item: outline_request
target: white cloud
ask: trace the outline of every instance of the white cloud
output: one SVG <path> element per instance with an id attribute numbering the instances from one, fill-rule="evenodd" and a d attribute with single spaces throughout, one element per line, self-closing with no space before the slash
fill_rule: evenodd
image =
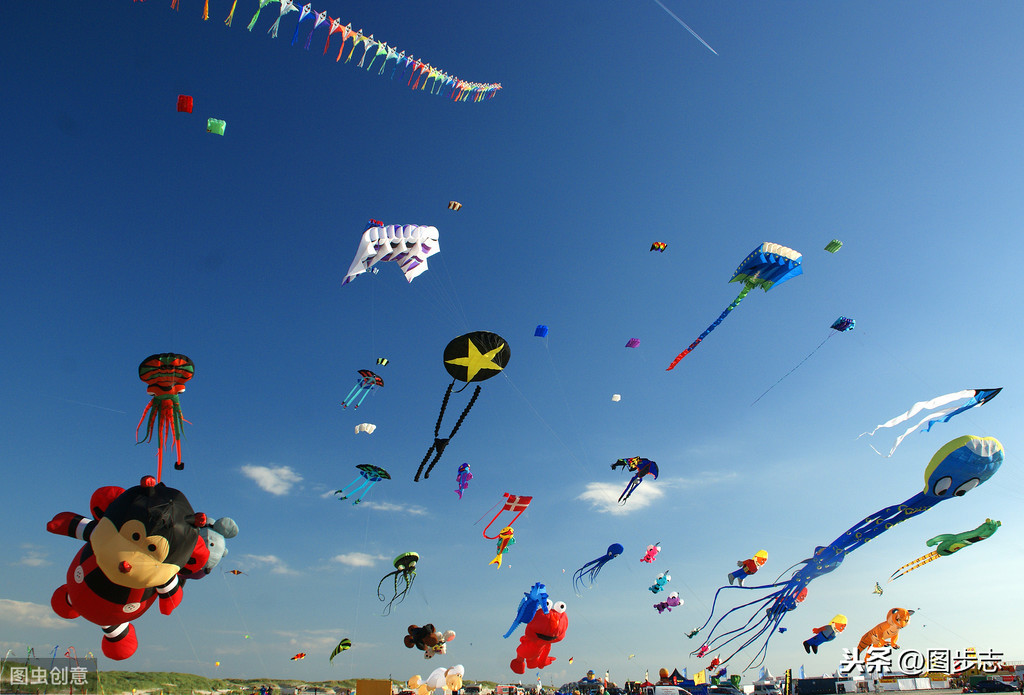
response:
<path id="1" fill-rule="evenodd" d="M 646 484 L 642 484 L 636 488 L 625 504 L 619 504 L 618 499 L 625 485 L 600 482 L 588 483 L 584 492 L 576 498 L 590 502 L 598 511 L 621 515 L 627 514 L 649 506 L 654 502 L 665 495 L 664 488 L 652 486 L 649 480 Z"/>
<path id="2" fill-rule="evenodd" d="M 60 618 L 54 614 L 50 606 L 7 599 L 0 599 L 0 621 L 33 627 L 52 628 L 66 628 L 72 625 L 71 621 Z"/>
<path id="3" fill-rule="evenodd" d="M 248 554 L 242 556 L 240 563 L 247 567 L 267 567 L 271 573 L 275 574 L 296 575 L 300 573 L 288 567 L 281 559 L 274 555 L 256 555 Z"/>
<path id="4" fill-rule="evenodd" d="M 263 490 L 275 495 L 284 495 L 288 493 L 294 484 L 301 482 L 304 478 L 287 466 L 274 467 L 247 464 L 241 467 L 243 474 L 253 480 Z"/>
<path id="5" fill-rule="evenodd" d="M 418 506 L 397 504 L 388 502 L 363 501 L 359 504 L 365 508 L 379 511 L 396 512 L 417 516 L 428 515 L 427 509 Z"/>
<path id="6" fill-rule="evenodd" d="M 378 561 L 387 560 L 387 557 L 379 555 L 372 555 L 360 552 L 346 553 L 340 554 L 332 558 L 333 561 L 352 567 L 371 567 L 377 564 Z"/>
<path id="7" fill-rule="evenodd" d="M 34 567 L 46 566 L 51 564 L 46 558 L 47 554 L 43 551 L 41 547 L 26 543 L 20 546 L 24 551 L 23 556 L 12 564 Z"/>

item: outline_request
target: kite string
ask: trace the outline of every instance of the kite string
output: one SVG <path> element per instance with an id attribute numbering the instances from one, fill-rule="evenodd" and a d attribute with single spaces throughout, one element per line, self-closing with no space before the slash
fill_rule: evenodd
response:
<path id="1" fill-rule="evenodd" d="M 826 338 L 799 363 L 779 379 L 752 402 L 750 406 L 754 405 L 777 385 L 795 371 L 820 349 L 832 337 L 837 333 L 832 330 Z"/>

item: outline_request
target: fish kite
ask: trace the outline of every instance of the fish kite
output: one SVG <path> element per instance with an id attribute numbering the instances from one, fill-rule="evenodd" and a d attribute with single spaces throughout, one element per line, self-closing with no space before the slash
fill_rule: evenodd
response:
<path id="1" fill-rule="evenodd" d="M 760 395 L 751 405 L 755 404 L 763 397 L 783 380 L 795 371 L 821 348 L 831 338 L 838 333 L 851 331 L 855 326 L 856 320 L 841 316 L 834 321 L 830 327 L 833 332 L 829 333 L 826 338 L 799 363 Z"/>
<path id="2" fill-rule="evenodd" d="M 935 453 L 924 472 L 925 488 L 903 502 L 884 508 L 862 519 L 829 544 L 816 547 L 810 557 L 797 563 L 800 567 L 787 579 L 756 587 L 722 587 L 716 593 L 710 615 L 701 630 L 709 624 L 714 616 L 719 595 L 726 590 L 755 591 L 769 590 L 766 595 L 730 609 L 714 623 L 704 646 L 717 650 L 737 640 L 738 645 L 722 664 L 767 634 L 747 668 L 764 662 L 771 637 L 788 612 L 796 608 L 800 595 L 814 579 L 837 569 L 848 554 L 900 523 L 927 511 L 943 501 L 961 496 L 988 480 L 1000 469 L 1004 458 L 1003 446 L 996 438 L 965 435 L 948 442 Z M 741 627 L 715 635 L 726 617 L 747 608 L 749 615 L 738 614 Z"/>
<path id="3" fill-rule="evenodd" d="M 457 432 L 479 396 L 482 387 L 478 383 L 470 399 L 447 438 L 439 438 L 441 424 L 456 381 L 461 381 L 466 383 L 457 393 L 462 391 L 471 383 L 484 381 L 500 373 L 510 360 L 510 348 L 504 338 L 494 333 L 483 331 L 476 331 L 455 338 L 445 347 L 442 359 L 446 370 L 452 378 L 444 396 L 434 430 L 434 440 L 420 464 L 413 481 L 419 482 L 421 475 L 428 479 L 434 465 L 438 462 L 451 439 Z"/>
<path id="4" fill-rule="evenodd" d="M 987 518 L 986 521 L 974 529 L 957 534 L 941 534 L 930 539 L 925 543 L 928 547 L 937 546 L 935 550 L 901 567 L 892 574 L 889 580 L 891 582 L 914 570 L 939 558 L 948 556 L 968 546 L 991 537 L 1002 523 Z"/>
<path id="5" fill-rule="evenodd" d="M 149 355 L 138 367 L 139 378 L 148 385 L 147 392 L 153 397 L 144 410 L 137 427 L 136 436 L 137 443 L 147 442 L 151 441 L 155 426 L 158 441 L 157 458 L 158 465 L 156 481 L 161 482 L 164 443 L 169 437 L 173 440 L 177 454 L 174 466 L 175 470 L 183 470 L 184 465 L 181 459 L 181 446 L 180 441 L 183 434 L 183 424 L 189 421 L 184 420 L 180 406 L 179 395 L 185 391 L 185 383 L 193 377 L 195 369 L 192 360 L 185 355 L 170 353 Z M 143 423 L 148 417 L 145 439 L 139 440 L 137 435 Z"/>
<path id="6" fill-rule="evenodd" d="M 456 477 L 457 483 L 457 488 L 455 491 L 461 501 L 463 493 L 468 487 L 469 482 L 474 477 L 470 471 L 470 466 L 468 463 L 464 463 L 459 466 Z"/>
<path id="7" fill-rule="evenodd" d="M 511 545 L 515 544 L 514 529 L 510 526 L 506 526 L 499 531 L 497 542 L 497 555 L 487 564 L 496 564 L 500 570 L 503 554 L 507 553 Z"/>
<path id="8" fill-rule="evenodd" d="M 760 288 L 766 293 L 774 287 L 802 274 L 802 255 L 798 252 L 778 244 L 764 242 L 745 258 L 734 273 L 730 282 L 743 282 L 743 288 L 735 299 L 705 331 L 674 359 L 666 370 L 671 370 L 693 350 L 697 347 L 708 334 L 715 329 L 746 296 L 753 288 Z"/>
<path id="9" fill-rule="evenodd" d="M 409 283 L 428 269 L 427 258 L 439 252 L 439 234 L 436 227 L 415 225 L 381 225 L 375 220 L 371 220 L 362 236 L 357 252 L 347 273 L 342 282 L 342 286 L 349 284 L 355 277 L 372 269 L 377 262 L 395 261 L 398 265 Z"/>
<path id="10" fill-rule="evenodd" d="M 891 456 L 905 437 L 916 430 L 927 424 L 923 432 L 928 432 L 935 423 L 942 422 L 947 422 L 955 416 L 973 407 L 983 405 L 1000 393 L 1001 387 L 992 389 L 969 389 L 940 396 L 929 400 L 916 403 L 907 411 L 877 426 L 870 432 L 863 433 L 859 436 L 873 436 L 879 429 L 891 427 L 905 422 L 924 411 L 936 410 L 919 421 L 904 431 L 894 442 L 887 456 Z M 968 400 L 958 407 L 951 407 L 940 410 L 936 409 L 964 399 Z M 883 455 L 880 451 L 871 446 L 876 453 Z"/>

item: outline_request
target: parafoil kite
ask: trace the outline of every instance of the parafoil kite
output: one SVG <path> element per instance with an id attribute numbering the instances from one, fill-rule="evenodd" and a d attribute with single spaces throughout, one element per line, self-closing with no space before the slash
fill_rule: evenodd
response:
<path id="1" fill-rule="evenodd" d="M 813 636 L 802 643 L 806 653 L 818 654 L 818 647 L 826 642 L 830 642 L 836 638 L 837 634 L 845 630 L 847 623 L 847 619 L 845 615 L 841 614 L 837 614 L 827 625 L 816 628 L 812 628 Z"/>
<path id="2" fill-rule="evenodd" d="M 449 201 L 448 209 L 452 210 L 457 211 L 461 209 L 462 205 L 461 203 L 453 200 L 454 201 Z"/>
<path id="3" fill-rule="evenodd" d="M 645 554 L 640 561 L 647 564 L 653 563 L 661 549 L 660 542 L 652 545 L 648 545 Z"/>
<path id="4" fill-rule="evenodd" d="M 434 430 L 434 440 L 420 464 L 413 481 L 419 481 L 420 477 L 428 478 L 433 467 L 438 462 L 450 440 L 457 432 L 481 392 L 481 387 L 478 383 L 470 399 L 447 438 L 439 438 L 441 424 L 456 381 L 462 381 L 466 384 L 484 381 L 500 373 L 507 364 L 510 357 L 510 349 L 506 341 L 499 335 L 485 331 L 476 331 L 458 337 L 449 342 L 443 353 L 444 365 L 452 379 L 444 395 Z M 463 391 L 465 386 L 455 393 Z"/>
<path id="5" fill-rule="evenodd" d="M 377 358 L 376 363 L 381 366 L 386 366 L 389 362 L 390 361 L 386 358 L 385 357 L 381 357 Z"/>
<path id="6" fill-rule="evenodd" d="M 456 477 L 457 483 L 457 488 L 455 491 L 461 501 L 463 492 L 468 488 L 469 481 L 474 477 L 470 471 L 470 466 L 468 463 L 464 463 L 459 466 Z"/>
<path id="7" fill-rule="evenodd" d="M 620 402 L 621 400 L 621 395 L 619 394 L 613 394 L 611 398 L 612 402 Z"/>
<path id="8" fill-rule="evenodd" d="M 352 645 L 351 640 L 347 638 L 343 638 L 334 649 L 330 655 L 329 662 L 332 662 L 334 657 L 341 653 L 343 651 L 350 649 Z"/>
<path id="9" fill-rule="evenodd" d="M 210 554 L 198 533 L 206 521 L 205 514 L 195 512 L 184 494 L 159 482 L 153 476 L 144 476 L 138 485 L 127 490 L 113 486 L 99 488 L 92 494 L 89 505 L 93 518 L 65 511 L 57 514 L 46 526 L 48 532 L 85 541 L 68 568 L 65 582 L 52 594 L 51 607 L 58 616 L 67 619 L 82 618 L 103 628 L 102 651 L 110 659 L 123 660 L 133 656 L 139 644 L 131 621 L 141 616 L 159 599 L 160 613 L 169 616 L 181 602 L 183 595 L 179 573 L 188 574 L 202 570 Z"/>
<path id="10" fill-rule="evenodd" d="M 651 246 L 650 251 L 652 252 L 656 250 L 662 253 L 667 248 L 667 244 L 664 242 L 653 242 Z"/>
<path id="11" fill-rule="evenodd" d="M 577 595 L 580 595 L 582 588 L 586 588 L 587 581 L 592 586 L 598 574 L 605 564 L 623 552 L 623 545 L 614 543 L 608 547 L 606 554 L 600 557 L 586 563 L 573 574 L 573 587 Z"/>
<path id="12" fill-rule="evenodd" d="M 800 566 L 787 580 L 756 587 L 722 587 L 716 593 L 709 618 L 700 631 L 712 621 L 719 596 L 725 590 L 758 591 L 768 589 L 769 594 L 729 610 L 712 626 L 706 645 L 714 650 L 740 639 L 739 645 L 722 663 L 727 661 L 764 635 L 768 635 L 748 666 L 764 660 L 771 637 L 787 613 L 795 608 L 801 594 L 812 580 L 837 569 L 848 554 L 902 522 L 927 511 L 942 501 L 961 496 L 991 478 L 1000 467 L 1004 457 L 1003 447 L 996 438 L 965 435 L 949 442 L 937 451 L 925 469 L 925 488 L 904 502 L 892 505 L 867 516 L 827 545 L 816 547 L 811 557 L 796 563 Z M 754 606 L 753 611 L 741 627 L 716 636 L 715 632 L 732 613 Z"/>
<path id="13" fill-rule="evenodd" d="M 177 470 L 181 470 L 185 467 L 181 459 L 181 447 L 180 440 L 182 436 L 184 420 L 180 406 L 179 395 L 185 391 L 185 384 L 194 374 L 195 369 L 192 360 L 185 355 L 170 353 L 149 355 L 139 366 L 139 376 L 147 385 L 147 392 L 153 397 L 145 409 L 136 430 L 137 443 L 147 442 L 151 441 L 155 424 L 158 438 L 157 460 L 158 464 L 156 482 L 161 482 L 164 443 L 169 435 L 174 442 L 177 456 L 173 467 Z M 148 413 L 148 418 L 145 438 L 140 441 L 137 436 L 143 421 L 147 419 Z"/>
<path id="14" fill-rule="evenodd" d="M 758 287 L 767 293 L 772 288 L 802 274 L 802 255 L 792 249 L 773 243 L 765 242 L 748 255 L 734 273 L 730 282 L 742 282 L 744 286 L 740 293 L 710 326 L 682 352 L 676 357 L 666 370 L 671 370 L 693 350 L 697 347 L 708 334 L 715 329 L 746 296 L 753 289 Z"/>
<path id="15" fill-rule="evenodd" d="M 439 233 L 435 227 L 415 225 L 390 225 L 386 226 L 374 225 L 378 221 L 372 220 L 363 234 L 354 259 L 342 283 L 346 285 L 359 275 L 373 268 L 376 263 L 384 261 L 393 261 L 397 263 L 408 281 L 411 282 L 428 269 L 427 259 L 439 251 Z"/>
<path id="16" fill-rule="evenodd" d="M 291 657 L 290 656 L 290 660 L 294 661 L 298 660 L 302 660 L 306 658 L 306 653 L 298 653 Z"/>
<path id="17" fill-rule="evenodd" d="M 388 601 L 384 610 L 384 615 L 388 615 L 396 602 L 401 603 L 411 588 L 416 575 L 416 567 L 419 560 L 419 554 L 411 551 L 397 555 L 393 561 L 394 571 L 388 573 L 380 580 L 377 592 L 380 601 Z M 381 591 L 382 585 L 389 577 L 393 578 L 394 590 L 392 596 L 389 601 Z"/>
<path id="18" fill-rule="evenodd" d="M 843 242 L 837 239 L 832 239 L 823 249 L 830 253 L 834 253 L 841 249 L 843 245 Z"/>
<path id="19" fill-rule="evenodd" d="M 179 95 L 177 99 L 177 112 L 192 113 L 193 109 L 193 97 L 188 95 Z"/>
<path id="20" fill-rule="evenodd" d="M 649 587 L 649 591 L 655 594 L 662 592 L 665 588 L 666 584 L 671 581 L 671 577 L 668 571 L 657 574 L 655 583 Z"/>
<path id="21" fill-rule="evenodd" d="M 549 327 L 545 325 L 538 325 L 535 330 L 534 336 L 544 338 L 548 336 L 549 331 Z"/>
<path id="22" fill-rule="evenodd" d="M 355 427 L 354 430 L 356 434 L 363 432 L 370 434 L 374 432 L 376 428 L 376 425 L 371 423 L 361 423 Z"/>
<path id="23" fill-rule="evenodd" d="M 224 135 L 226 127 L 226 122 L 223 120 L 213 118 L 209 118 L 207 124 L 207 133 L 216 134 L 222 136 Z"/>
<path id="24" fill-rule="evenodd" d="M 374 484 L 382 480 L 391 480 L 390 476 L 386 470 L 380 467 L 369 464 L 361 464 L 356 466 L 359 472 L 359 476 L 351 483 L 343 488 L 335 491 L 334 494 L 340 495 L 339 501 L 347 499 L 352 495 L 359 493 L 353 501 L 353 505 L 359 504 L 362 499 Z"/>
<path id="25" fill-rule="evenodd" d="M 500 570 L 503 554 L 507 553 L 511 546 L 515 544 L 514 529 L 510 526 L 506 526 L 499 531 L 497 542 L 496 555 L 488 564 L 496 564 Z"/>
<path id="26" fill-rule="evenodd" d="M 973 407 L 983 405 L 995 397 L 1003 389 L 969 389 L 937 397 L 929 400 L 916 403 L 907 411 L 877 426 L 870 432 L 863 433 L 859 436 L 873 436 L 879 429 L 891 427 L 903 423 L 924 411 L 936 409 L 962 399 L 968 399 L 965 403 L 958 407 L 947 408 L 930 413 L 918 422 L 907 429 L 894 442 L 890 451 L 886 456 L 891 456 L 904 438 L 914 431 L 927 424 L 924 431 L 928 432 L 935 423 L 942 422 L 947 422 L 955 416 Z M 883 455 L 872 446 L 873 450 L 880 455 Z"/>
<path id="27" fill-rule="evenodd" d="M 880 623 L 864 634 L 858 644 L 857 649 L 858 656 L 868 648 L 890 647 L 898 650 L 897 640 L 900 630 L 908 624 L 911 617 L 916 611 L 897 607 L 889 610 L 886 616 L 886 620 Z"/>
<path id="28" fill-rule="evenodd" d="M 342 402 L 342 407 L 345 408 L 354 403 L 354 410 L 359 407 L 368 393 L 376 387 L 383 387 L 383 381 L 381 377 L 369 370 L 357 370 L 360 377 L 349 393 Z"/>
<path id="29" fill-rule="evenodd" d="M 227 572 L 234 575 L 244 575 L 248 576 L 247 574 L 242 571 L 237 569 L 234 569 Z"/>
<path id="30" fill-rule="evenodd" d="M 1002 523 L 987 518 L 986 521 L 974 529 L 957 534 L 941 534 L 930 539 L 926 543 L 927 547 L 937 546 L 935 550 L 901 567 L 890 576 L 889 583 L 910 572 L 941 557 L 946 557 L 968 546 L 991 537 Z"/>
<path id="31" fill-rule="evenodd" d="M 621 458 L 611 465 L 612 470 L 618 467 L 622 467 L 631 471 L 634 473 L 621 494 L 618 500 L 619 504 L 624 504 L 642 481 L 645 476 L 651 476 L 652 480 L 656 480 L 658 476 L 658 467 L 656 463 L 645 458 L 635 457 L 630 458 Z"/>
<path id="32" fill-rule="evenodd" d="M 503 512 L 508 511 L 516 514 L 505 526 L 511 527 L 527 508 L 532 500 L 532 496 L 513 495 L 509 493 L 503 493 L 505 500 L 502 507 L 482 531 L 483 537 L 492 540 L 498 539 L 498 535 L 491 537 L 486 535 L 487 530 L 497 519 Z"/>
<path id="33" fill-rule="evenodd" d="M 630 348 L 636 348 L 640 345 L 640 340 L 636 338 L 631 338 L 626 343 L 625 347 Z"/>
<path id="34" fill-rule="evenodd" d="M 795 371 L 820 349 L 830 339 L 836 334 L 850 331 L 854 329 L 856 323 L 854 319 L 841 316 L 834 321 L 830 327 L 831 331 L 823 341 L 793 368 L 755 399 L 751 405 L 755 404 L 783 380 Z"/>

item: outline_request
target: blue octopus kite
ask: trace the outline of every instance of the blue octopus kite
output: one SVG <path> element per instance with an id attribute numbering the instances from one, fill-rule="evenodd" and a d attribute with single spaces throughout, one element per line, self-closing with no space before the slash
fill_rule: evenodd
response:
<path id="1" fill-rule="evenodd" d="M 836 570 L 848 554 L 897 524 L 924 512 L 944 500 L 961 496 L 990 478 L 1001 466 L 1004 456 L 1003 446 L 996 438 L 965 435 L 949 442 L 935 453 L 925 471 L 925 488 L 905 502 L 887 507 L 863 519 L 827 546 L 816 546 L 812 557 L 797 563 L 800 567 L 785 581 L 754 587 L 721 587 L 716 593 L 709 618 L 701 628 L 690 633 L 690 638 L 709 624 L 714 616 L 716 602 L 722 590 L 772 590 L 769 594 L 731 609 L 715 622 L 701 650 L 717 651 L 736 640 L 742 640 L 738 647 L 720 663 L 723 664 L 767 633 L 763 644 L 746 668 L 758 666 L 765 660 L 769 641 L 787 613 L 795 608 L 800 594 L 813 579 Z M 715 631 L 730 614 L 752 606 L 754 610 L 742 626 L 716 635 Z"/>
<path id="2" fill-rule="evenodd" d="M 623 552 L 623 545 L 616 543 L 609 546 L 606 554 L 600 557 L 586 563 L 573 574 L 573 587 L 577 595 L 580 595 L 581 586 L 585 588 L 584 575 L 592 586 L 600 571 L 606 563 Z"/>

